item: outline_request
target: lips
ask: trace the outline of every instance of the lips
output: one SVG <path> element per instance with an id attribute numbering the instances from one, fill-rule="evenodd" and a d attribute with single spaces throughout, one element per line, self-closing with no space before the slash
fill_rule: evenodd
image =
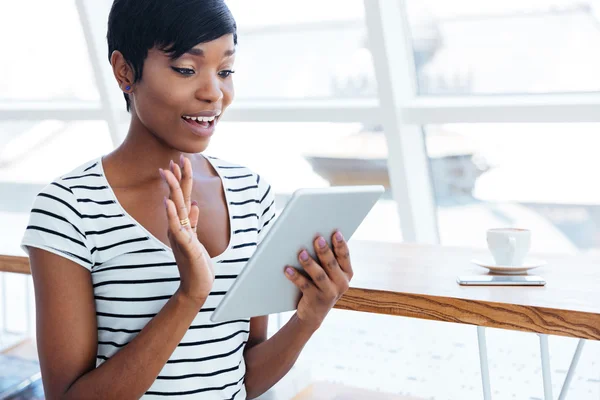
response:
<path id="1" fill-rule="evenodd" d="M 209 119 L 207 118 L 187 118 L 185 117 L 183 118 L 185 122 L 191 125 L 196 125 L 207 128 L 212 124 L 214 124 L 214 118 Z"/>
<path id="2" fill-rule="evenodd" d="M 211 136 L 214 132 L 216 123 L 219 118 L 213 118 L 207 121 L 182 117 L 181 120 L 191 132 L 195 135 L 203 138 L 207 138 Z"/>
<path id="3" fill-rule="evenodd" d="M 213 134 L 217 120 L 218 120 L 221 113 L 221 110 L 210 110 L 192 114 L 187 114 L 182 116 L 181 119 L 192 132 L 196 135 L 204 138 L 209 137 Z"/>
<path id="4" fill-rule="evenodd" d="M 196 119 L 207 120 L 211 120 L 220 116 L 221 112 L 221 110 L 217 109 L 213 110 L 207 110 L 192 114 L 185 114 L 181 117 L 188 119 Z"/>
<path id="5" fill-rule="evenodd" d="M 204 138 L 207 138 L 213 135 L 216 120 L 210 121 L 198 121 L 186 119 L 182 118 L 182 122 L 189 128 L 194 135 Z"/>
<path id="6" fill-rule="evenodd" d="M 181 118 L 184 118 L 186 120 L 201 122 L 210 122 L 214 120 L 216 118 L 218 118 L 218 116 L 188 116 L 186 115 Z"/>

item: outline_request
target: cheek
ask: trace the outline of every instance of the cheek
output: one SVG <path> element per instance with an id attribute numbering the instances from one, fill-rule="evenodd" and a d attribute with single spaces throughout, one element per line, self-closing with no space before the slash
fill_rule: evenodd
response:
<path id="1" fill-rule="evenodd" d="M 148 124 L 160 124 L 168 121 L 175 116 L 179 116 L 172 110 L 179 110 L 186 97 L 185 89 L 164 81 L 157 81 L 147 80 L 141 86 L 137 92 L 136 101 L 136 111 L 140 120 Z"/>
<path id="2" fill-rule="evenodd" d="M 235 92 L 233 82 L 231 81 L 226 83 L 223 87 L 223 108 L 225 108 L 231 104 L 235 96 Z"/>
<path id="3" fill-rule="evenodd" d="M 186 91 L 186 86 L 176 84 L 167 80 L 160 80 L 155 82 L 147 82 L 144 93 L 144 102 L 152 107 L 161 107 L 161 108 L 177 106 L 189 95 Z"/>

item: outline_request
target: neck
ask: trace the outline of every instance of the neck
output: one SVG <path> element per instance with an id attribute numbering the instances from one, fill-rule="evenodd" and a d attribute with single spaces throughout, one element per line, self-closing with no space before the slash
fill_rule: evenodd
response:
<path id="1" fill-rule="evenodd" d="M 141 184 L 160 179 L 158 168 L 168 169 L 170 161 L 179 163 L 181 154 L 191 159 L 193 165 L 203 165 L 207 162 L 202 158 L 202 163 L 195 162 L 195 154 L 187 154 L 171 147 L 157 135 L 146 128 L 133 113 L 130 126 L 125 140 L 112 152 L 104 157 L 104 165 L 110 169 L 114 167 L 120 173 L 111 175 L 114 179 L 114 186 L 129 186 L 133 183 Z"/>

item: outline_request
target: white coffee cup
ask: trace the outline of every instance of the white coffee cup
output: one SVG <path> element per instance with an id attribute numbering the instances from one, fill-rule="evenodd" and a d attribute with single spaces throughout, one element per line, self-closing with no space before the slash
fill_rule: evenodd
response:
<path id="1" fill-rule="evenodd" d="M 528 229 L 508 228 L 499 228 L 497 229 L 491 229 L 487 231 L 487 239 L 488 247 L 497 265 L 504 266 L 521 266 L 526 256 L 530 249 L 531 233 Z"/>

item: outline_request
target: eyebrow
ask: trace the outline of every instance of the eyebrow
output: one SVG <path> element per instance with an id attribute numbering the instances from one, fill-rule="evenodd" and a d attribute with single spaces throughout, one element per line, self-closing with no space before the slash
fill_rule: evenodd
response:
<path id="1" fill-rule="evenodd" d="M 197 56 L 204 57 L 204 51 L 201 49 L 197 48 L 193 48 L 189 50 L 185 53 L 195 56 Z M 227 50 L 226 50 L 224 54 L 224 57 L 230 57 L 234 55 L 235 53 L 235 48 Z"/>

